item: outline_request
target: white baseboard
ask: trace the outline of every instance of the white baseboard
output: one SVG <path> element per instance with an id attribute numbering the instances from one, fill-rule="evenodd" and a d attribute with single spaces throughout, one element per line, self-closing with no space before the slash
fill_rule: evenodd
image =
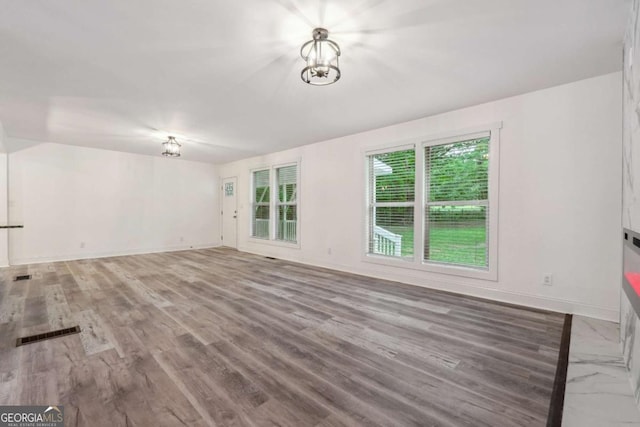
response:
<path id="1" fill-rule="evenodd" d="M 156 253 L 212 248 L 220 246 L 220 243 L 207 243 L 203 244 L 181 245 L 172 246 L 149 248 L 140 248 L 117 251 L 82 253 L 75 253 L 52 256 L 35 257 L 14 259 L 10 259 L 10 265 L 18 265 L 33 264 L 51 262 L 69 261 L 85 259 L 101 258 L 123 256 Z"/>
<path id="2" fill-rule="evenodd" d="M 619 323 L 619 308 L 612 308 L 595 306 L 576 301 L 556 298 L 552 298 L 529 294 L 487 288 L 466 284 L 462 281 L 434 279 L 429 281 L 428 285 L 417 281 L 424 281 L 424 275 L 414 270 L 408 270 L 401 273 L 384 270 L 375 267 L 375 265 L 369 264 L 364 268 L 355 268 L 351 266 L 330 262 L 305 259 L 298 259 L 279 255 L 277 257 L 284 260 L 356 274 L 376 278 L 403 283 L 430 289 L 434 289 L 501 302 L 562 313 L 574 314 Z M 275 256 L 270 253 L 261 253 L 248 248 L 239 248 L 239 250 L 264 256 Z"/>

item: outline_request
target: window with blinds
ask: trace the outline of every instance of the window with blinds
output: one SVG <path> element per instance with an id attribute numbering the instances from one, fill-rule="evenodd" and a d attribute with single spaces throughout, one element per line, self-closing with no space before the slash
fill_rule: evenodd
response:
<path id="1" fill-rule="evenodd" d="M 392 257 L 413 258 L 414 254 L 414 226 L 415 182 L 416 174 L 414 149 L 409 149 L 378 154 L 368 155 L 369 181 L 368 210 L 369 214 L 369 226 L 368 253 Z"/>
<path id="2" fill-rule="evenodd" d="M 425 196 L 424 219 L 424 261 L 442 263 L 479 268 L 489 268 L 488 242 L 489 230 L 489 135 L 478 138 L 424 147 L 424 182 Z"/>
<path id="3" fill-rule="evenodd" d="M 269 239 L 270 233 L 270 169 L 260 170 L 252 172 L 253 183 L 252 216 L 252 232 L 251 236 L 258 238 Z"/>
<path id="4" fill-rule="evenodd" d="M 498 177 L 500 130 L 502 124 L 498 122 L 475 131 L 428 140 L 415 144 L 367 153 L 365 160 L 367 172 L 367 210 L 365 255 L 370 262 L 488 280 L 497 280 L 498 198 Z M 398 259 L 405 261 L 399 265 Z"/>
<path id="5" fill-rule="evenodd" d="M 276 239 L 284 241 L 293 242 L 297 242 L 297 165 L 292 165 L 283 167 L 276 168 L 277 195 L 276 206 Z"/>

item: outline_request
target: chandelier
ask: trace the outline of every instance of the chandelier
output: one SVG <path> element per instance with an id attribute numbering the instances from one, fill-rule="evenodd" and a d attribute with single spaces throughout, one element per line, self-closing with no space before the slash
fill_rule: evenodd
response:
<path id="1" fill-rule="evenodd" d="M 181 144 L 179 144 L 173 136 L 168 136 L 168 140 L 162 143 L 164 150 L 162 153 L 163 156 L 172 157 L 180 157 L 180 150 Z"/>
<path id="2" fill-rule="evenodd" d="M 321 28 L 315 28 L 312 33 L 313 39 L 302 45 L 300 53 L 307 64 L 303 69 L 301 73 L 301 77 L 304 82 L 312 85 L 321 86 L 328 85 L 333 83 L 340 79 L 341 74 L 339 66 L 339 57 L 341 53 L 338 44 L 328 39 L 328 30 Z"/>

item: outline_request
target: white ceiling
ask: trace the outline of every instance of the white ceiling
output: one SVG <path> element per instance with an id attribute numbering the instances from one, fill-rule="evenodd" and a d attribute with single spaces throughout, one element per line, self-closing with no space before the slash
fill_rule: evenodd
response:
<path id="1" fill-rule="evenodd" d="M 293 0 L 0 0 L 0 120 L 8 137 L 25 140 L 54 142 L 155 155 L 159 155 L 164 136 L 174 133 L 183 144 L 183 159 L 220 163 L 363 131 L 551 86 L 620 70 L 623 31 L 629 6 L 628 0 Z M 299 76 L 303 63 L 298 51 L 316 26 L 325 26 L 342 49 L 340 82 L 324 88 L 305 85 Z"/>

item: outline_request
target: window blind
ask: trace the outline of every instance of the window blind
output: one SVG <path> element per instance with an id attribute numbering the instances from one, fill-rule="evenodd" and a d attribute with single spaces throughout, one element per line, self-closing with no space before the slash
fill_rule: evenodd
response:
<path id="1" fill-rule="evenodd" d="M 276 203 L 276 239 L 286 241 L 297 242 L 297 165 L 282 167 L 276 169 L 276 178 L 278 191 L 278 195 Z"/>
<path id="2" fill-rule="evenodd" d="M 269 239 L 270 207 L 270 170 L 253 171 L 253 203 L 252 210 L 253 214 L 252 219 L 252 236 L 255 237 Z"/>
<path id="3" fill-rule="evenodd" d="M 409 258 L 413 258 L 414 224 L 415 183 L 415 149 L 409 149 L 376 154 L 368 156 L 369 170 L 369 221 L 368 252 L 372 254 Z"/>
<path id="4" fill-rule="evenodd" d="M 480 138 L 424 147 L 425 213 L 424 260 L 428 261 L 483 268 L 488 268 L 489 204 L 489 136 Z"/>

